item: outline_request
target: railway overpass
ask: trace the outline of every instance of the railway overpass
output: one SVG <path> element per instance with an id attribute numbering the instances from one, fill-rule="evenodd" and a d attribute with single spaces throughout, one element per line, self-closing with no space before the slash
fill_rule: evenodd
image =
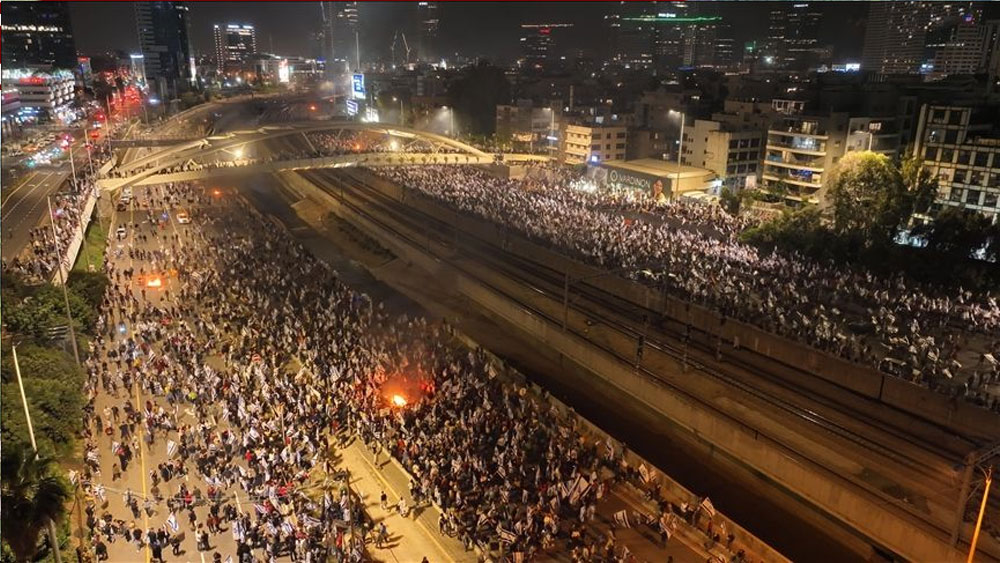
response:
<path id="1" fill-rule="evenodd" d="M 112 190 L 129 185 L 147 185 L 175 181 L 204 179 L 242 173 L 270 173 L 283 171 L 364 166 L 372 167 L 410 165 L 452 165 L 505 163 L 549 160 L 545 156 L 518 154 L 493 154 L 448 137 L 395 125 L 375 123 L 309 121 L 270 126 L 196 139 L 151 139 L 131 141 L 121 147 L 137 147 L 162 148 L 139 158 L 123 163 L 106 173 L 98 182 L 101 189 Z M 359 132 L 386 136 L 393 147 L 393 151 L 363 152 L 304 158 L 255 158 L 249 155 L 255 145 L 271 140 L 290 137 L 300 137 L 311 147 L 307 134 L 316 132 L 331 133 L 338 137 Z"/>

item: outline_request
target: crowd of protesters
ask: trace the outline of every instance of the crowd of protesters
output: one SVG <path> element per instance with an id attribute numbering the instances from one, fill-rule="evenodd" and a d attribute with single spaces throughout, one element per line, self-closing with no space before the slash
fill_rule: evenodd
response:
<path id="1" fill-rule="evenodd" d="M 384 178 L 411 188 L 459 210 L 501 224 L 595 266 L 622 271 L 624 276 L 664 289 L 674 295 L 811 346 L 965 398 L 990 409 L 1000 409 L 1000 307 L 997 296 L 922 286 L 900 276 L 888 277 L 779 251 L 763 252 L 737 239 L 748 223 L 713 206 L 695 202 L 653 203 L 649 197 L 633 197 L 581 189 L 589 180 L 547 167 L 522 179 L 499 178 L 475 167 L 414 166 L 376 169 Z"/>
<path id="2" fill-rule="evenodd" d="M 703 540 L 744 560 L 734 535 L 711 523 L 711 503 L 674 506 L 661 496 L 657 478 L 643 467 L 629 467 L 622 450 L 583 435 L 546 402 L 501 378 L 485 353 L 456 344 L 447 325 L 387 312 L 382 305 L 343 284 L 329 267 L 309 253 L 285 231 L 245 204 L 226 197 L 216 199 L 186 185 L 152 188 L 147 200 L 137 193 L 135 205 L 154 215 L 161 209 L 182 205 L 191 210 L 194 224 L 178 231 L 163 230 L 154 221 L 133 232 L 129 243 L 110 251 L 105 269 L 111 279 L 88 369 L 87 467 L 79 477 L 90 495 L 86 511 L 97 554 L 108 552 L 108 541 L 126 541 L 162 560 L 167 546 L 177 555 L 179 534 L 195 533 L 201 550 L 210 551 L 222 533 L 232 533 L 238 561 L 272 560 L 286 555 L 297 561 L 357 561 L 365 558 L 365 545 L 384 542 L 386 531 L 353 507 L 350 494 L 335 495 L 316 483 L 319 476 L 333 473 L 328 457 L 341 441 L 359 436 L 377 454 L 388 451 L 411 475 L 410 502 L 402 498 L 396 509 L 405 517 L 417 506 L 437 505 L 441 530 L 487 552 L 499 546 L 530 561 L 538 553 L 566 550 L 578 561 L 627 561 L 629 547 L 616 539 L 613 526 L 645 527 L 665 541 L 681 526 L 700 523 Z M 647 511 L 620 510 L 610 526 L 595 516 L 598 504 L 628 483 L 641 487 L 648 496 Z M 135 460 L 141 450 L 164 452 L 166 460 L 150 470 L 148 495 L 114 487 L 120 477 L 141 470 Z M 150 290 L 149 279 L 175 271 L 175 281 Z M 351 522 L 356 532 L 344 537 Z"/>

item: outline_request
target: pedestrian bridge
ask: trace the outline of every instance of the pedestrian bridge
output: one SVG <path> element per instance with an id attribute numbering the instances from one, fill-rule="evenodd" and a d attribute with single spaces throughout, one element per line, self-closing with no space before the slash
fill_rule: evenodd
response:
<path id="1" fill-rule="evenodd" d="M 98 182 L 101 189 L 112 190 L 129 185 L 146 185 L 177 181 L 187 181 L 249 173 L 270 173 L 283 171 L 362 166 L 440 165 L 485 164 L 507 162 L 546 161 L 547 157 L 532 155 L 495 155 L 448 137 L 395 125 L 375 123 L 309 121 L 268 126 L 193 140 L 180 140 L 108 171 Z M 256 144 L 277 139 L 302 135 L 305 146 L 312 146 L 305 133 L 322 132 L 341 135 L 363 132 L 388 136 L 397 149 L 387 152 L 363 152 L 304 158 L 277 158 L 270 156 L 254 156 Z"/>

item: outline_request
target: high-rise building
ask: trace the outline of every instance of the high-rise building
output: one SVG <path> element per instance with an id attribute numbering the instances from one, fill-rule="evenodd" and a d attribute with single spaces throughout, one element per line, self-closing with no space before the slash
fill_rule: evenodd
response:
<path id="1" fill-rule="evenodd" d="M 223 72 L 235 68 L 240 68 L 249 56 L 257 53 L 255 29 L 252 25 L 229 24 L 223 25 L 216 24 L 213 29 L 214 35 L 216 62 L 219 71 Z"/>
<path id="2" fill-rule="evenodd" d="M 992 60 L 995 51 L 1000 21 L 984 22 L 980 10 L 974 10 L 928 34 L 925 59 L 921 70 L 928 80 L 937 80 L 952 75 L 965 75 L 990 72 Z"/>
<path id="3" fill-rule="evenodd" d="M 357 69 L 360 65 L 358 48 L 359 14 L 357 2 L 322 2 L 321 6 L 323 21 L 323 57 L 327 62 L 326 67 L 329 72 L 354 68 Z"/>
<path id="4" fill-rule="evenodd" d="M 2 61 L 5 68 L 46 67 L 60 69 L 74 69 L 77 65 L 77 58 L 67 2 L 6 2 L 3 7 L 2 36 Z"/>
<path id="5" fill-rule="evenodd" d="M 653 66 L 656 49 L 656 28 L 655 24 L 644 19 L 652 14 L 650 3 L 623 3 L 615 7 L 614 11 L 604 17 L 604 23 L 608 36 L 609 59 L 618 64 L 636 68 L 647 68 Z"/>
<path id="6" fill-rule="evenodd" d="M 438 31 L 439 27 L 438 2 L 428 2 L 422 1 L 417 3 L 416 11 L 417 17 L 417 60 L 427 62 L 436 61 L 440 56 L 438 44 Z"/>
<path id="7" fill-rule="evenodd" d="M 928 35 L 974 11 L 972 2 L 901 1 L 897 2 L 874 2 L 870 4 L 862 61 L 862 70 L 886 74 L 918 74 L 925 62 Z"/>
<path id="8" fill-rule="evenodd" d="M 182 2 L 135 2 L 135 10 L 140 46 L 142 52 L 146 78 L 155 88 L 160 97 L 173 96 L 195 82 L 196 70 L 189 39 L 188 7 Z"/>
<path id="9" fill-rule="evenodd" d="M 527 69 L 539 71 L 549 68 L 553 65 L 555 42 L 553 35 L 554 29 L 573 27 L 573 24 L 558 23 L 554 24 L 521 24 L 522 35 L 520 40 L 522 55 L 522 66 Z"/>
<path id="10" fill-rule="evenodd" d="M 770 11 L 768 36 L 763 50 L 766 62 L 776 67 L 797 70 L 806 70 L 816 65 L 820 49 L 819 40 L 819 32 L 822 16 L 814 3 L 790 3 L 779 5 Z"/>

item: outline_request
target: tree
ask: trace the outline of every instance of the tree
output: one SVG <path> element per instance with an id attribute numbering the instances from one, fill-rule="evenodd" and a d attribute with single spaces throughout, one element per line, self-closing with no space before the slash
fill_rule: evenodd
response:
<path id="1" fill-rule="evenodd" d="M 78 295 L 93 309 L 99 309 L 103 301 L 105 292 L 109 282 L 108 278 L 105 274 L 98 272 L 86 272 L 74 270 L 70 272 L 68 279 L 68 286 L 74 294 Z"/>
<path id="2" fill-rule="evenodd" d="M 974 211 L 952 206 L 946 206 L 935 218 L 933 222 L 915 229 L 915 233 L 924 237 L 927 241 L 927 248 L 950 258 L 955 261 L 960 261 L 970 258 L 973 252 L 992 246 L 991 242 L 993 226 L 987 217 Z"/>
<path id="3" fill-rule="evenodd" d="M 496 120 L 496 105 L 510 101 L 510 85 L 503 70 L 486 62 L 482 62 L 476 66 L 466 69 L 459 78 L 450 84 L 448 91 L 451 106 L 456 109 L 459 119 L 458 129 L 464 133 L 491 135 L 495 132 Z"/>
<path id="4" fill-rule="evenodd" d="M 833 170 L 828 185 L 828 196 L 833 212 L 833 229 L 837 234 L 860 236 L 865 245 L 887 246 L 893 241 L 899 229 L 908 221 L 913 209 L 914 195 L 908 190 L 898 167 L 886 156 L 871 152 L 853 152 L 844 156 Z"/>
<path id="5" fill-rule="evenodd" d="M 900 170 L 904 185 L 912 197 L 912 213 L 927 214 L 934 200 L 937 192 L 937 188 L 929 172 L 923 165 L 923 161 L 914 154 L 902 160 L 900 164 Z"/>
<path id="6" fill-rule="evenodd" d="M 23 443 L 10 443 L 5 440 L 0 463 L 0 484 L 2 488 L 2 514 L 0 520 L 3 531 L 3 541 L 7 543 L 18 561 L 28 561 L 36 555 L 39 537 L 49 522 L 57 522 L 63 517 L 65 505 L 71 496 L 67 486 L 53 471 L 51 458 L 37 456 Z"/>
<path id="7" fill-rule="evenodd" d="M 740 193 L 727 187 L 723 187 L 720 193 L 720 206 L 731 215 L 738 215 L 740 211 L 742 200 Z"/>

